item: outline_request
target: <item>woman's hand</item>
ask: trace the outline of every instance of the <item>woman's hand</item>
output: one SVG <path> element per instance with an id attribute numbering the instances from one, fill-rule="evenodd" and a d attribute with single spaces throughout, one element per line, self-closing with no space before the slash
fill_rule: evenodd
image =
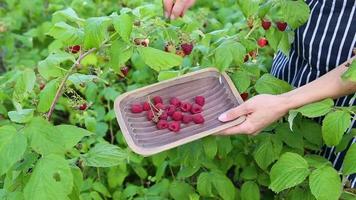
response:
<path id="1" fill-rule="evenodd" d="M 248 134 L 254 135 L 259 133 L 266 127 L 279 119 L 285 115 L 288 111 L 288 101 L 284 96 L 280 95 L 258 95 L 245 102 L 239 106 L 228 111 L 219 116 L 219 120 L 225 122 L 233 120 L 241 116 L 246 115 L 246 120 L 241 124 L 218 133 L 218 135 Z"/>
<path id="2" fill-rule="evenodd" d="M 165 15 L 166 18 L 175 19 L 184 15 L 188 8 L 189 9 L 195 2 L 195 0 L 163 0 Z"/>

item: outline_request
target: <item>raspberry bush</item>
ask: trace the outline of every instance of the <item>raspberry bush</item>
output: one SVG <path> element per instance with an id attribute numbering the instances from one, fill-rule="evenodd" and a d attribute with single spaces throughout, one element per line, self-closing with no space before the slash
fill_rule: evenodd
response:
<path id="1" fill-rule="evenodd" d="M 120 1 L 78 0 L 36 0 L 32 1 L 4 0 L 0 5 L 0 199 L 23 199 L 27 200 L 58 199 L 112 199 L 116 200 L 123 199 L 252 199 L 354 199 L 356 191 L 351 188 L 345 176 L 356 172 L 356 145 L 352 145 L 346 156 L 343 169 L 340 173 L 331 167 L 331 163 L 317 154 L 323 145 L 336 146 L 337 151 L 344 150 L 349 139 L 356 135 L 355 130 L 351 130 L 351 134 L 343 135 L 356 111 L 354 107 L 335 107 L 332 100 L 328 99 L 290 111 L 289 115 L 267 128 L 257 136 L 209 137 L 151 157 L 144 158 L 132 152 L 127 146 L 117 125 L 113 108 L 113 99 L 125 92 L 213 65 L 230 75 L 235 85 L 245 98 L 264 93 L 277 94 L 292 90 L 290 85 L 269 75 L 273 55 L 279 50 L 288 55 L 293 35 L 293 30 L 305 23 L 309 15 L 309 8 L 302 0 L 224 1 L 202 1 L 182 18 L 172 21 L 163 18 L 161 1 L 125 0 Z M 167 109 L 167 115 L 175 116 L 184 122 L 203 123 L 204 117 L 198 114 L 188 117 L 175 115 L 175 104 L 182 103 L 173 100 L 172 107 Z M 180 122 L 169 122 L 162 119 L 157 124 L 158 128 L 166 128 L 179 132 Z M 342 77 L 356 82 L 356 66 L 355 61 Z M 148 112 L 148 104 L 136 106 L 137 112 L 147 112 L 148 120 L 152 120 L 155 114 Z M 184 104 L 186 109 L 198 109 L 198 105 L 203 106 L 205 101 L 197 97 L 195 105 Z M 321 126 L 311 118 L 325 116 Z"/>

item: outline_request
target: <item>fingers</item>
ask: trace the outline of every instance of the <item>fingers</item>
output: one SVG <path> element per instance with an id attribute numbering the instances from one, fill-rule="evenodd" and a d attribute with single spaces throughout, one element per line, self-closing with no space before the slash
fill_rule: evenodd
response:
<path id="1" fill-rule="evenodd" d="M 220 115 L 218 119 L 223 122 L 225 122 L 233 120 L 241 116 L 246 115 L 250 113 L 248 107 L 247 109 L 246 103 L 244 103 L 239 106 L 232 109 Z"/>
<path id="2" fill-rule="evenodd" d="M 168 19 L 171 15 L 172 10 L 173 6 L 174 5 L 173 0 L 163 0 L 164 10 L 166 11 L 164 11 L 166 19 L 167 17 Z"/>
<path id="3" fill-rule="evenodd" d="M 176 0 L 176 1 L 173 7 L 170 17 L 171 20 L 173 20 L 183 15 L 183 12 L 185 8 L 187 3 L 186 0 Z"/>
<path id="4" fill-rule="evenodd" d="M 245 122 L 241 124 L 231 128 L 226 129 L 215 135 L 231 135 L 244 134 L 255 135 L 259 133 L 260 131 L 256 129 L 256 127 L 248 121 L 245 121 Z"/>

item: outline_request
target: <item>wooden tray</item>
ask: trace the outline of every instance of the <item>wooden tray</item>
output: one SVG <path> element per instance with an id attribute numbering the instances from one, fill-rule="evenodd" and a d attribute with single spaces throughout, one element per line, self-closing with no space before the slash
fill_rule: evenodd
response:
<path id="1" fill-rule="evenodd" d="M 184 144 L 201 138 L 218 132 L 225 129 L 242 123 L 246 117 L 241 117 L 233 121 L 223 123 L 218 120 L 219 115 L 228 110 L 241 104 L 243 101 L 236 88 L 227 74 L 218 72 L 215 68 L 207 68 L 196 72 L 193 72 L 177 78 L 164 81 L 132 91 L 120 95 L 115 101 L 115 111 L 117 119 L 124 137 L 130 148 L 135 152 L 142 155 L 147 156 L 155 154 Z M 157 130 L 153 122 L 147 121 L 145 112 L 138 114 L 131 113 L 130 108 L 132 103 L 140 103 L 146 101 L 148 96 L 153 97 L 157 95 L 161 96 L 165 104 L 172 96 L 177 97 L 183 101 L 188 101 L 192 102 L 193 98 L 198 95 L 202 95 L 206 98 L 206 102 L 203 108 L 203 113 L 205 120 L 205 124 L 198 124 L 190 123 L 189 125 L 181 124 L 181 129 L 177 134 L 168 130 Z"/>

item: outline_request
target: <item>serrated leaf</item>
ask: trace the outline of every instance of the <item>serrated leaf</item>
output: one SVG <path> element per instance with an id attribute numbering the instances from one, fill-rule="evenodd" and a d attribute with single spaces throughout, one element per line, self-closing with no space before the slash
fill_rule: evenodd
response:
<path id="1" fill-rule="evenodd" d="M 127 159 L 128 154 L 117 146 L 106 143 L 97 143 L 94 148 L 90 149 L 89 152 L 83 155 L 83 161 L 84 165 L 88 166 L 97 167 L 110 167 L 118 165 L 126 159 Z"/>
<path id="2" fill-rule="evenodd" d="M 191 185 L 188 184 L 184 182 L 180 181 L 173 181 L 170 186 L 169 188 L 169 192 L 172 198 L 176 200 L 187 199 L 189 199 L 189 195 L 194 193 L 194 190 Z M 183 191 L 185 192 L 182 192 Z"/>
<path id="3" fill-rule="evenodd" d="M 201 196 L 208 197 L 213 197 L 212 188 L 212 182 L 210 174 L 207 172 L 203 172 L 198 176 L 197 183 L 197 190 Z"/>
<path id="4" fill-rule="evenodd" d="M 111 47 L 110 48 L 110 64 L 113 69 L 118 72 L 119 72 L 121 67 L 132 57 L 133 53 L 133 49 L 131 46 L 120 40 L 117 40 L 113 42 Z"/>
<path id="5" fill-rule="evenodd" d="M 60 41 L 66 45 L 69 45 L 67 46 L 82 44 L 84 39 L 84 33 L 82 29 L 78 28 L 76 28 L 64 22 L 58 22 L 53 26 L 47 34 Z"/>
<path id="6" fill-rule="evenodd" d="M 278 49 L 278 47 L 281 39 L 283 35 L 283 32 L 282 32 L 278 30 L 276 29 L 278 28 L 272 27 L 270 29 L 266 31 L 266 37 L 268 41 L 269 46 L 271 46 L 276 52 Z"/>
<path id="7" fill-rule="evenodd" d="M 45 88 L 42 90 L 39 96 L 39 103 L 37 107 L 37 110 L 40 112 L 46 112 L 49 110 L 52 103 L 55 97 L 58 87 L 58 83 L 57 79 L 55 79 L 46 84 Z"/>
<path id="8" fill-rule="evenodd" d="M 233 184 L 230 179 L 225 176 L 224 174 L 213 172 L 211 177 L 212 179 L 212 183 L 214 187 L 218 193 L 221 198 L 225 200 L 231 200 L 235 199 L 236 192 L 234 191 L 236 190 Z"/>
<path id="9" fill-rule="evenodd" d="M 295 148 L 300 149 L 302 150 L 304 146 L 303 140 L 303 136 L 297 132 L 292 132 L 289 128 L 288 123 L 283 123 L 278 126 L 275 131 L 277 136 L 285 143 L 289 146 Z"/>
<path id="10" fill-rule="evenodd" d="M 270 74 L 265 74 L 259 79 L 258 79 L 255 85 L 255 88 L 258 93 L 263 94 L 280 94 L 285 93 L 293 89 L 292 88 L 287 82 L 286 82 L 279 79 L 275 77 Z"/>
<path id="11" fill-rule="evenodd" d="M 350 126 L 351 124 L 351 116 L 349 112 L 345 111 L 337 111 L 327 114 L 323 121 L 322 126 L 322 135 L 326 145 L 330 146 L 334 146 L 338 145 L 341 140 L 343 135 Z"/>
<path id="12" fill-rule="evenodd" d="M 356 82 L 356 60 L 353 60 L 353 61 L 350 66 L 349 66 L 347 70 L 342 76 L 343 79 L 346 80 L 352 81 Z"/>
<path id="13" fill-rule="evenodd" d="M 321 148 L 322 144 L 322 134 L 321 125 L 318 123 L 312 120 L 308 119 L 303 119 L 297 127 L 296 126 L 294 132 L 301 135 L 309 142 L 316 145 L 320 148 Z"/>
<path id="14" fill-rule="evenodd" d="M 183 58 L 177 55 L 149 47 L 138 47 L 138 50 L 140 55 L 143 59 L 146 64 L 153 69 L 158 72 L 162 70 L 168 70 L 176 66 L 178 66 L 182 64 L 183 60 Z"/>
<path id="15" fill-rule="evenodd" d="M 295 29 L 302 25 L 309 19 L 309 15 L 310 11 L 309 7 L 305 2 L 301 0 L 296 0 L 298 1 L 282 1 L 282 3 L 281 8 L 284 15 L 284 18 L 288 24 L 288 25 L 294 29 Z"/>
<path id="16" fill-rule="evenodd" d="M 21 123 L 25 123 L 31 120 L 33 116 L 34 110 L 35 109 L 21 109 L 23 110 L 13 111 L 8 112 L 8 115 L 10 119 L 12 122 Z"/>
<path id="17" fill-rule="evenodd" d="M 260 1 L 258 0 L 252 0 L 248 1 L 242 0 L 237 0 L 237 3 L 242 12 L 246 18 L 252 15 L 255 15 L 257 12 L 259 8 L 259 5 Z"/>
<path id="18" fill-rule="evenodd" d="M 305 160 L 309 163 L 308 164 L 310 167 L 319 168 L 327 165 L 332 166 L 330 162 L 331 161 L 329 161 L 325 158 L 318 155 L 315 155 L 312 154 L 304 156 Z"/>
<path id="19" fill-rule="evenodd" d="M 251 84 L 251 80 L 249 74 L 246 72 L 242 71 L 238 71 L 234 73 L 231 78 L 232 78 L 234 84 L 237 88 L 240 93 L 242 93 L 246 91 L 250 85 Z"/>
<path id="20" fill-rule="evenodd" d="M 272 166 L 270 173 L 271 183 L 269 187 L 271 189 L 275 192 L 278 193 L 284 190 L 295 186 L 299 184 L 304 181 L 309 174 L 308 164 L 305 159 L 298 154 L 294 153 L 287 152 L 281 156 L 279 160 Z"/>
<path id="21" fill-rule="evenodd" d="M 241 200 L 259 200 L 260 198 L 260 191 L 258 186 L 255 182 L 251 181 L 248 181 L 244 183 L 243 184 L 241 187 Z"/>
<path id="22" fill-rule="evenodd" d="M 18 79 L 17 78 L 16 84 L 14 89 L 13 98 L 16 101 L 20 102 L 25 98 L 26 98 L 28 94 L 32 92 L 34 86 L 36 81 L 36 76 L 33 70 L 28 69 L 23 71 Z"/>
<path id="23" fill-rule="evenodd" d="M 242 64 L 245 56 L 246 54 L 246 49 L 241 43 L 231 40 L 227 40 L 218 46 L 215 50 L 214 59 L 215 57 L 215 67 L 216 67 L 221 71 L 225 71 L 230 65 L 233 61 L 237 65 Z"/>
<path id="24" fill-rule="evenodd" d="M 75 11 L 71 8 L 66 8 L 66 9 L 58 11 L 57 10 L 54 14 L 53 12 L 52 21 L 55 22 L 65 21 L 67 20 L 71 22 L 78 23 L 76 24 L 82 25 L 84 21 L 84 19 L 80 18 Z"/>
<path id="25" fill-rule="evenodd" d="M 279 156 L 282 150 L 283 145 L 281 141 L 277 138 L 276 138 L 271 135 L 269 135 L 260 142 L 253 153 L 253 156 L 257 164 L 260 168 L 265 170 L 272 163 L 279 158 Z"/>
<path id="26" fill-rule="evenodd" d="M 55 126 L 55 127 L 59 133 L 63 135 L 64 147 L 65 149 L 69 151 L 74 146 L 84 137 L 87 136 L 94 134 L 82 128 L 77 127 L 72 125 L 57 125 L 59 126 Z"/>
<path id="27" fill-rule="evenodd" d="M 77 85 L 84 84 L 90 82 L 91 82 L 98 79 L 99 78 L 95 75 L 89 75 L 77 73 L 75 73 L 71 74 L 68 78 L 68 80 L 72 82 L 73 84 L 79 86 Z"/>
<path id="28" fill-rule="evenodd" d="M 132 30 L 133 24 L 133 20 L 131 16 L 125 13 L 123 13 L 118 16 L 116 15 L 112 16 L 113 20 L 113 24 L 115 29 L 119 34 L 124 41 L 128 43 L 129 41 L 130 43 L 130 37 Z"/>
<path id="29" fill-rule="evenodd" d="M 160 71 L 160 73 L 158 75 L 158 81 L 162 81 L 174 78 L 179 76 L 180 75 L 180 71 L 168 70 L 164 71 Z"/>
<path id="30" fill-rule="evenodd" d="M 217 153 L 218 149 L 217 143 L 215 139 L 215 137 L 208 137 L 203 139 L 203 146 L 205 154 L 208 158 L 213 159 Z"/>
<path id="31" fill-rule="evenodd" d="M 177 175 L 178 180 L 179 179 L 182 179 L 190 177 L 194 175 L 200 168 L 201 167 L 195 167 L 185 166 L 181 168 Z"/>
<path id="32" fill-rule="evenodd" d="M 0 166 L 0 176 L 1 176 L 7 172 L 15 163 L 21 159 L 27 147 L 27 142 L 26 137 L 22 134 L 17 132 L 17 130 L 12 126 L 7 125 L 5 126 L 0 127 L 0 161 L 1 159 Z"/>
<path id="33" fill-rule="evenodd" d="M 341 194 L 342 190 L 342 186 L 341 181 L 339 175 L 336 170 L 332 167 L 328 166 L 324 166 L 313 171 L 310 176 L 309 179 L 309 184 L 311 192 L 317 200 L 338 200 Z"/>
<path id="34" fill-rule="evenodd" d="M 282 31 L 282 36 L 280 40 L 278 45 L 278 49 L 287 56 L 289 56 L 290 49 L 291 47 L 291 43 L 289 37 L 289 35 L 287 31 L 283 32 Z"/>
<path id="35" fill-rule="evenodd" d="M 311 118 L 319 117 L 324 115 L 331 111 L 332 108 L 334 104 L 334 102 L 333 100 L 328 98 L 321 101 L 309 104 L 294 110 L 293 111 L 299 112 L 304 116 Z"/>
<path id="36" fill-rule="evenodd" d="M 288 195 L 287 199 L 290 200 L 315 200 L 314 196 L 313 196 L 308 188 L 303 188 L 297 187 L 293 189 L 288 193 Z"/>
<path id="37" fill-rule="evenodd" d="M 85 21 L 84 30 L 84 47 L 87 49 L 100 47 L 104 41 L 108 38 L 108 33 L 107 28 L 110 24 L 111 22 L 110 18 L 106 17 L 91 17 L 93 18 L 89 18 Z"/>
<path id="38" fill-rule="evenodd" d="M 49 155 L 40 159 L 37 164 L 29 180 L 24 189 L 24 195 L 26 200 L 37 200 L 42 199 L 53 200 L 68 199 L 67 195 L 71 193 L 73 185 L 73 177 L 68 163 L 62 156 L 56 155 Z"/>
<path id="39" fill-rule="evenodd" d="M 356 143 L 353 143 L 348 150 L 344 159 L 343 164 L 343 168 L 342 170 L 345 175 L 348 175 L 356 173 Z"/>
<path id="40" fill-rule="evenodd" d="M 38 70 L 41 76 L 47 80 L 54 78 L 63 76 L 66 72 L 63 68 L 60 68 L 60 64 L 64 62 L 69 61 L 75 62 L 75 60 L 74 56 L 68 53 L 64 52 L 54 52 L 56 53 L 51 53 L 47 58 L 43 60 L 38 63 Z"/>

